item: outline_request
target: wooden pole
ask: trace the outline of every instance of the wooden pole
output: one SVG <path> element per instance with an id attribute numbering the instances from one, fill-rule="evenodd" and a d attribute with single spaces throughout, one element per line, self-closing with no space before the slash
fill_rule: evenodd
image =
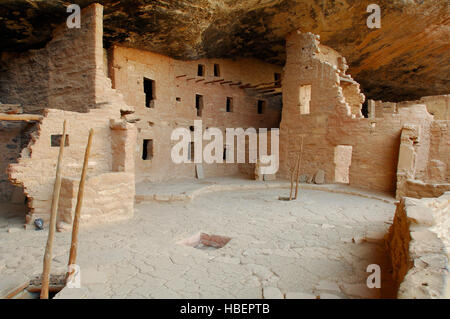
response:
<path id="1" fill-rule="evenodd" d="M 300 170 L 301 160 L 302 162 L 303 144 L 304 137 L 302 134 L 301 139 L 301 146 L 300 150 L 299 159 L 297 166 L 296 182 L 296 186 L 295 195 L 294 199 L 297 199 L 298 191 L 299 178 Z"/>
<path id="2" fill-rule="evenodd" d="M 295 167 L 293 167 L 291 171 L 290 182 L 290 191 L 289 200 L 292 200 L 293 191 L 293 187 L 294 175 Z"/>
<path id="3" fill-rule="evenodd" d="M 40 121 L 43 117 L 44 116 L 32 114 L 12 114 L 0 113 L 0 121 L 26 121 L 24 122 L 33 121 Z"/>
<path id="4" fill-rule="evenodd" d="M 296 161 L 292 170 L 291 177 L 291 188 L 289 200 L 292 200 L 293 186 L 293 182 L 296 175 L 297 177 L 297 170 L 300 154 L 298 153 Z"/>
<path id="5" fill-rule="evenodd" d="M 77 202 L 75 212 L 72 231 L 72 238 L 69 259 L 68 266 L 76 263 L 77 252 L 78 242 L 78 232 L 79 228 L 80 216 L 84 194 L 84 188 L 87 172 L 89 158 L 94 130 L 90 128 L 87 146 L 85 152 L 84 160 L 81 177 L 78 190 Z M 68 270 L 66 277 L 66 281 L 68 281 L 70 274 Z"/>
<path id="6" fill-rule="evenodd" d="M 63 133 L 60 142 L 60 146 L 58 159 L 56 172 L 56 176 L 54 185 L 50 219 L 49 228 L 48 238 L 44 256 L 44 261 L 42 277 L 42 288 L 40 296 L 41 299 L 48 299 L 49 287 L 50 271 L 51 267 L 52 251 L 54 235 L 56 228 L 56 223 L 58 207 L 61 185 L 61 178 L 62 162 L 63 156 L 66 137 L 66 120 L 64 120 L 63 127 Z"/>

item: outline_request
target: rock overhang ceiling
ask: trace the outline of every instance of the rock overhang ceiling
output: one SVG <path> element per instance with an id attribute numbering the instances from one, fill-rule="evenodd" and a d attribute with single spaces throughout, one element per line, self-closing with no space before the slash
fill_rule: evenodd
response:
<path id="1" fill-rule="evenodd" d="M 108 0 L 101 1 L 21 0 L 2 0 L 0 4 L 0 51 L 20 51 L 41 47 L 51 39 L 52 29 L 67 19 L 66 6 L 74 2 L 83 7 L 95 2 L 104 4 L 104 37 L 105 47 L 116 44 L 153 51 L 181 59 L 195 59 L 201 57 L 252 57 L 283 65 L 285 57 L 284 37 L 295 29 L 320 35 L 322 43 L 335 49 L 345 56 L 350 67 L 348 72 L 361 84 L 364 92 L 369 98 L 394 101 L 415 99 L 422 96 L 448 93 L 450 74 L 450 1 L 422 0 L 391 0 L 375 1 L 381 8 L 381 29 L 369 29 L 366 24 L 368 6 L 374 0 L 305 0 L 301 1 L 285 0 L 167 0 L 163 1 L 135 0 L 126 1 Z"/>

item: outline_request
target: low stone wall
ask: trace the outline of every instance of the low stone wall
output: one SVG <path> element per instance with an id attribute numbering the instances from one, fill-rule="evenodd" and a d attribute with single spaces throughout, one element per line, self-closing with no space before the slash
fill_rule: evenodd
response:
<path id="1" fill-rule="evenodd" d="M 98 223 L 108 221 L 114 221 L 127 219 L 132 217 L 134 212 L 134 203 L 135 191 L 134 174 L 121 172 L 113 172 L 98 175 L 87 180 L 85 185 L 84 196 L 81 214 L 81 223 L 95 222 Z M 58 221 L 72 224 L 77 200 L 77 196 L 79 183 L 79 179 L 64 177 L 62 180 L 62 184 L 60 197 Z"/>
<path id="2" fill-rule="evenodd" d="M 397 297 L 403 299 L 442 299 L 450 298 L 449 254 L 450 248 L 450 218 L 448 213 L 450 205 L 450 192 L 447 192 L 439 198 L 431 198 L 417 199 L 405 197 L 398 203 L 393 224 L 390 229 L 386 239 L 387 250 L 391 259 L 393 270 L 393 279 L 398 288 Z"/>
<path id="3" fill-rule="evenodd" d="M 426 183 L 422 181 L 418 180 L 407 179 L 402 188 L 397 190 L 397 196 L 400 197 L 426 198 L 434 197 L 438 197 L 444 194 L 445 192 L 450 191 L 450 183 Z"/>

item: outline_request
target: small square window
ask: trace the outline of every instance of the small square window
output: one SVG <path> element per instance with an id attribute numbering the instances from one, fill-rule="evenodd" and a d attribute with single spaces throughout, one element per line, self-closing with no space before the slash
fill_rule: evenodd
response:
<path id="1" fill-rule="evenodd" d="M 62 135 L 61 134 L 57 134 L 55 135 L 51 135 L 51 147 L 60 147 L 61 139 L 62 139 Z M 66 133 L 65 139 L 65 143 L 64 145 L 65 147 L 69 146 L 69 137 Z"/>

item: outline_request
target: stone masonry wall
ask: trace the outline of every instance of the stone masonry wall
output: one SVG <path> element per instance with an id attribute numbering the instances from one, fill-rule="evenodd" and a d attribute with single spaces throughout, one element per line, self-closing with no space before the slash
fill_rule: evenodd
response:
<path id="1" fill-rule="evenodd" d="M 450 95 L 440 95 L 436 96 L 429 96 L 423 97 L 419 100 L 415 101 L 410 101 L 400 102 L 395 106 L 399 109 L 410 106 L 416 104 L 426 104 L 428 112 L 433 115 L 435 120 L 443 120 L 450 121 Z"/>
<path id="2" fill-rule="evenodd" d="M 90 128 L 95 129 L 88 170 L 88 184 L 92 186 L 92 190 L 99 198 L 106 198 L 112 185 L 108 184 L 116 178 L 122 181 L 116 186 L 120 189 L 122 183 L 128 197 L 123 198 L 123 207 L 128 207 L 128 216 L 132 215 L 134 200 L 134 168 L 127 155 L 120 165 L 113 161 L 113 156 L 118 153 L 129 152 L 135 148 L 135 129 L 133 125 L 127 125 L 121 117 L 123 110 L 130 111 L 130 107 L 124 102 L 123 97 L 111 88 L 111 83 L 104 73 L 102 39 L 102 6 L 95 4 L 84 9 L 82 15 L 84 23 L 82 27 L 83 32 L 92 34 L 93 40 L 85 42 L 84 38 L 74 38 L 84 42 L 78 44 L 89 46 L 84 52 L 89 52 L 88 61 L 93 61 L 93 65 L 88 69 L 93 72 L 85 80 L 93 93 L 92 97 L 80 93 L 78 104 L 84 103 L 84 99 L 95 102 L 100 107 L 83 113 L 52 109 L 45 110 L 44 117 L 39 123 L 38 130 L 28 147 L 23 150 L 18 163 L 10 165 L 9 170 L 10 180 L 18 186 L 22 186 L 27 197 L 30 210 L 27 220 L 29 224 L 36 218 L 43 218 L 46 222 L 49 217 L 53 187 L 59 148 L 51 145 L 52 135 L 62 134 L 63 121 L 67 119 L 67 126 L 68 144 L 65 148 L 62 170 L 62 176 L 67 179 L 80 179 L 85 149 Z M 119 144 L 116 130 L 120 123 L 124 123 L 122 130 L 129 130 L 131 134 L 124 134 L 126 142 Z M 65 42 L 75 40 L 61 35 L 63 40 L 58 42 L 62 47 L 66 47 Z M 67 91 L 73 93 L 74 88 L 70 86 L 71 78 L 69 78 Z M 60 98 L 55 94 L 53 102 L 58 105 Z M 107 174 L 119 174 L 115 177 L 101 178 L 97 176 L 112 176 Z M 67 101 L 71 102 L 71 95 Z"/>
<path id="3" fill-rule="evenodd" d="M 12 200 L 13 194 L 18 189 L 9 182 L 7 172 L 7 168 L 10 163 L 17 162 L 21 151 L 28 143 L 30 138 L 25 132 L 29 131 L 32 128 L 33 124 L 22 122 L 12 122 L 0 121 L 0 201 L 8 201 Z"/>
<path id="4" fill-rule="evenodd" d="M 36 113 L 49 106 L 49 83 L 50 71 L 48 53 L 47 49 L 33 50 L 22 53 L 2 53 L 0 61 L 3 67 L 0 70 L 0 99 L 1 103 L 19 104 L 23 106 L 25 113 Z"/>
<path id="5" fill-rule="evenodd" d="M 438 198 L 417 199 L 405 197 L 398 203 L 393 223 L 386 237 L 386 245 L 393 267 L 393 278 L 398 288 L 397 298 L 418 299 L 450 299 L 449 261 L 450 237 L 450 221 L 449 217 L 450 197 L 450 191 Z"/>
<path id="6" fill-rule="evenodd" d="M 100 223 L 106 220 L 109 222 L 127 219 L 133 217 L 135 194 L 134 173 L 120 172 L 111 172 L 97 175 L 90 178 L 86 181 L 83 202 L 81 218 L 81 223 Z M 60 198 L 58 222 L 63 222 L 68 224 L 72 223 L 76 206 L 79 182 L 79 178 L 73 178 L 63 177 Z"/>
<path id="7" fill-rule="evenodd" d="M 0 99 L 4 103 L 16 103 L 22 105 L 25 113 L 34 113 L 39 112 L 46 108 L 53 108 L 72 111 L 85 112 L 96 107 L 94 83 L 97 71 L 97 62 L 96 50 L 98 50 L 98 32 L 102 32 L 102 20 L 97 19 L 103 8 L 97 4 L 81 11 L 81 28 L 68 29 L 65 23 L 56 28 L 53 33 L 53 39 L 41 50 L 32 50 L 18 54 L 3 54 L 1 63 L 7 67 L 0 72 Z"/>
<path id="8" fill-rule="evenodd" d="M 194 125 L 194 120 L 203 120 L 203 131 L 208 127 L 217 127 L 225 134 L 225 128 L 270 128 L 279 126 L 281 102 L 275 98 L 261 98 L 236 85 L 229 86 L 233 83 L 250 84 L 268 83 L 266 87 L 273 86 L 274 73 L 281 73 L 280 67 L 251 59 L 205 59 L 194 61 L 179 61 L 151 52 L 116 46 L 109 52 L 110 72 L 115 88 L 124 95 L 126 102 L 137 110 L 135 116 L 141 120 L 137 123 L 138 131 L 138 148 L 136 152 L 136 168 L 138 181 L 159 181 L 195 177 L 195 164 L 174 164 L 171 159 L 171 148 L 177 142 L 172 142 L 170 138 L 173 129 L 180 127 L 188 128 Z M 202 163 L 205 177 L 239 174 L 238 164 L 210 164 Z M 145 107 L 145 96 L 143 82 L 144 77 L 155 81 L 153 108 Z M 143 139 L 153 139 L 153 157 L 149 160 L 142 160 Z M 203 95 L 203 108 L 201 116 L 197 116 L 196 103 L 196 94 Z M 264 114 L 257 114 L 257 99 L 265 100 Z M 230 96 L 233 100 L 232 112 L 226 112 L 226 98 Z M 205 66 L 204 76 L 196 76 L 199 63 Z M 213 64 L 219 64 L 220 76 L 214 76 Z M 223 84 L 206 82 L 222 80 L 230 82 Z M 204 148 L 209 141 L 203 141 Z"/>
<path id="9" fill-rule="evenodd" d="M 105 68 L 97 63 L 99 51 L 102 51 L 102 6 L 96 5 L 82 10 L 81 29 L 68 29 L 65 23 L 55 29 L 52 40 L 41 50 L 32 50 L 22 53 L 3 53 L 1 60 L 2 67 L 0 71 L 0 100 L 4 103 L 20 103 L 25 113 L 42 113 L 45 108 L 50 108 L 86 112 L 90 109 L 98 106 L 100 91 L 93 83 L 100 82 L 98 67 Z M 6 178 L 6 168 L 9 164 L 17 162 L 21 151 L 26 145 L 29 140 L 26 131 L 11 129 L 2 136 L 6 144 L 1 144 L 7 148 L 2 153 L 0 172 L 0 199 L 9 200 L 15 188 Z M 10 127 L 14 124 L 5 122 L 0 122 L 1 127 Z M 12 144 L 13 140 L 17 144 L 15 149 Z M 18 141 L 25 141 L 22 146 Z"/>
<path id="10" fill-rule="evenodd" d="M 339 145 L 348 145 L 353 147 L 352 160 L 349 172 L 349 185 L 394 193 L 396 186 L 396 177 L 401 128 L 405 124 L 410 123 L 420 126 L 420 143 L 417 147 L 417 156 L 416 173 L 418 177 L 425 178 L 428 167 L 428 156 L 430 148 L 430 128 L 433 118 L 427 112 L 424 105 L 400 110 L 397 114 L 390 114 L 380 118 L 369 119 L 355 116 L 350 105 L 346 100 L 340 83 L 343 77 L 350 78 L 344 74 L 347 65 L 335 66 L 320 57 L 321 52 L 317 36 L 295 32 L 287 38 L 287 61 L 284 69 L 283 86 L 283 109 L 280 130 L 281 176 L 288 177 L 288 164 L 294 162 L 295 150 L 299 148 L 301 135 L 305 136 L 304 156 L 301 169 L 303 174 L 315 174 L 319 168 L 325 171 L 327 182 L 334 182 L 334 148 Z M 302 114 L 299 99 L 299 87 L 303 85 L 311 85 L 310 114 Z"/>

